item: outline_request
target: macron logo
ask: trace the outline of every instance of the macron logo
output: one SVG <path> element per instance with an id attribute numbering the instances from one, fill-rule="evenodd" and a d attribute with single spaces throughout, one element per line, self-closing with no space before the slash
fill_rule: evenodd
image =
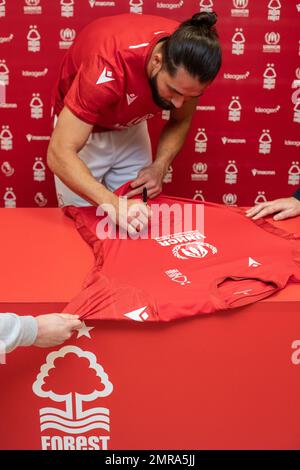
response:
<path id="1" fill-rule="evenodd" d="M 123 315 L 125 316 L 132 320 L 142 322 L 148 319 L 149 317 L 148 313 L 146 311 L 145 313 L 146 306 L 145 306 L 141 308 L 127 313 Z"/>
<path id="2" fill-rule="evenodd" d="M 115 80 L 116 79 L 112 77 L 112 71 L 107 71 L 106 67 L 105 67 L 97 81 L 96 84 L 100 84 L 108 82 Z"/>
<path id="3" fill-rule="evenodd" d="M 131 105 L 138 97 L 137 95 L 131 94 L 126 94 L 127 98 L 128 105 Z"/>
<path id="4" fill-rule="evenodd" d="M 261 265 L 262 264 L 258 262 L 253 259 L 254 258 L 249 257 L 249 262 L 248 266 L 251 267 L 257 267 Z"/>

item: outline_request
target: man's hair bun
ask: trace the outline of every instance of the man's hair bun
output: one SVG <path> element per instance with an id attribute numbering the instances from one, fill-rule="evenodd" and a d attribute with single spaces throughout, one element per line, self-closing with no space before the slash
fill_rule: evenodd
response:
<path id="1" fill-rule="evenodd" d="M 193 15 L 191 19 L 189 21 L 190 25 L 200 27 L 205 27 L 209 29 L 210 29 L 214 26 L 217 21 L 217 14 L 214 12 L 201 12 Z"/>

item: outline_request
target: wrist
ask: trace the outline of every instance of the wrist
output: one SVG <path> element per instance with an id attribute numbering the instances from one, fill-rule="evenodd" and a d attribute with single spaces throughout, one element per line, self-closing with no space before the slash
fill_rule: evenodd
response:
<path id="1" fill-rule="evenodd" d="M 117 207 L 119 198 L 115 194 L 104 187 L 103 188 L 96 201 L 95 201 L 98 206 L 104 205 L 112 205 L 113 207 Z"/>
<path id="2" fill-rule="evenodd" d="M 294 195 L 293 196 L 293 197 L 297 202 L 300 206 L 300 199 Z"/>
<path id="3" fill-rule="evenodd" d="M 164 176 L 165 176 L 169 168 L 170 163 L 168 162 L 157 159 L 153 162 L 153 166 L 159 170 L 162 174 Z"/>

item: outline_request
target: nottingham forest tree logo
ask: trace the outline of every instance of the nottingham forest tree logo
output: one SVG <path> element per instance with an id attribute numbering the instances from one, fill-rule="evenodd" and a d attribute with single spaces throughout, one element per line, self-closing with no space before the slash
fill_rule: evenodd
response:
<path id="1" fill-rule="evenodd" d="M 107 397 L 113 392 L 113 386 L 102 366 L 97 361 L 96 355 L 89 351 L 84 351 L 76 346 L 66 346 L 47 355 L 46 361 L 41 367 L 40 371 L 33 385 L 33 392 L 38 396 L 55 402 L 60 405 L 56 407 L 47 406 L 40 409 L 40 424 L 42 448 L 53 450 L 83 450 L 87 449 L 104 450 L 108 448 L 110 428 L 110 410 L 106 407 L 101 406 L 91 407 L 91 402 L 101 398 Z"/>

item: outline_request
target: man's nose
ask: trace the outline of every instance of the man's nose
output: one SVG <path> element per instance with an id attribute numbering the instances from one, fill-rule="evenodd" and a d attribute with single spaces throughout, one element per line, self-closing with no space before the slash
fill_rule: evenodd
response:
<path id="1" fill-rule="evenodd" d="M 184 96 L 177 96 L 173 97 L 171 101 L 172 103 L 175 107 L 175 108 L 179 108 L 183 105 L 184 101 Z"/>

